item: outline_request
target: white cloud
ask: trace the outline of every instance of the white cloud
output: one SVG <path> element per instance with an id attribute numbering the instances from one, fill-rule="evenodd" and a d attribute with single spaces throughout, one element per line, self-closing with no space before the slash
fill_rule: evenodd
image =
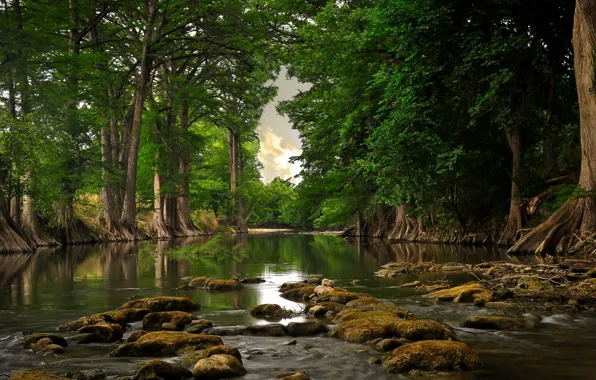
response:
<path id="1" fill-rule="evenodd" d="M 301 155 L 301 148 L 287 141 L 270 127 L 266 126 L 260 126 L 257 131 L 260 137 L 260 150 L 258 157 L 264 167 L 261 172 L 264 181 L 267 183 L 271 182 L 275 177 L 280 177 L 283 179 L 291 178 L 291 182 L 298 183 L 300 179 L 294 178 L 301 170 L 300 163 L 293 163 L 289 162 L 290 157 Z"/>

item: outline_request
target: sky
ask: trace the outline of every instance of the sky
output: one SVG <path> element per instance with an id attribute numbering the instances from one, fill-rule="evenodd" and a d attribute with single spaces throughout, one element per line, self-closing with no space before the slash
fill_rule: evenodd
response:
<path id="1" fill-rule="evenodd" d="M 290 163 L 288 158 L 300 155 L 302 151 L 298 132 L 292 129 L 288 118 L 277 113 L 276 106 L 280 101 L 289 100 L 301 90 L 307 90 L 310 85 L 300 83 L 295 79 L 290 79 L 286 78 L 286 72 L 282 70 L 275 83 L 278 88 L 278 93 L 275 99 L 267 105 L 261 118 L 257 133 L 260 139 L 260 151 L 258 157 L 264 166 L 261 172 L 262 178 L 265 183 L 269 183 L 276 177 L 280 177 L 283 179 L 293 178 L 292 182 L 296 183 L 300 180 L 292 177 L 300 173 L 300 163 Z"/>

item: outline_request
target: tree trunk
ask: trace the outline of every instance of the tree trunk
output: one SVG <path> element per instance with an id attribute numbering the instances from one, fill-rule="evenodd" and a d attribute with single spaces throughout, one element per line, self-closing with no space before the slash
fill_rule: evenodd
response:
<path id="1" fill-rule="evenodd" d="M 241 169 L 240 164 L 240 152 L 239 135 L 228 129 L 227 133 L 228 141 L 228 146 L 230 169 L 230 187 L 232 196 L 233 214 L 233 222 L 236 228 L 236 232 L 242 233 L 247 232 L 246 223 L 246 216 L 245 218 L 246 211 L 244 205 L 237 192 L 239 182 L 240 182 Z"/>
<path id="2" fill-rule="evenodd" d="M 388 237 L 389 240 L 404 240 L 406 237 L 408 228 L 407 207 L 405 203 L 398 206 L 394 206 L 395 212 L 395 221 L 394 226 Z"/>
<path id="3" fill-rule="evenodd" d="M 181 151 L 179 157 L 179 170 L 181 177 L 181 182 L 179 187 L 178 206 L 178 211 L 181 227 L 185 235 L 188 236 L 196 235 L 200 232 L 193 222 L 191 217 L 190 196 L 190 173 L 189 152 L 185 151 Z M 188 116 L 188 101 L 183 101 L 181 105 L 179 118 L 180 128 L 186 131 L 190 126 Z"/>
<path id="4" fill-rule="evenodd" d="M 153 217 L 152 222 L 150 226 L 150 230 L 154 233 L 157 239 L 167 239 L 172 237 L 172 233 L 166 224 L 164 217 L 164 198 L 161 193 L 161 177 L 156 168 L 154 176 L 154 204 Z"/>
<path id="5" fill-rule="evenodd" d="M 140 146 L 141 128 L 145 99 L 150 83 L 152 67 L 151 45 L 153 41 L 154 33 L 154 24 L 156 16 L 156 7 L 155 0 L 146 0 L 147 16 L 147 21 L 144 32 L 142 53 L 140 63 L 140 72 L 135 93 L 134 112 L 130 134 L 130 142 L 127 160 L 127 172 L 124 195 L 122 216 L 120 222 L 125 229 L 136 238 L 137 236 L 136 213 L 136 187 L 138 160 L 138 154 Z"/>
<path id="6" fill-rule="evenodd" d="M 6 177 L 6 172 L 3 167 L 4 163 L 0 155 L 0 252 L 15 252 L 28 251 L 32 248 L 26 240 L 18 227 L 13 222 L 9 215 L 5 199 L 4 184 Z"/>
<path id="7" fill-rule="evenodd" d="M 593 234 L 596 230 L 596 200 L 593 193 L 596 189 L 596 175 L 594 171 L 596 167 L 596 125 L 595 68 L 594 63 L 596 48 L 596 2 L 592 0 L 577 0 L 576 4 L 573 33 L 574 65 L 580 112 L 580 131 L 582 158 L 578 192 L 547 220 L 524 236 L 508 251 L 512 253 L 523 252 L 533 252 L 539 254 L 556 251 L 561 251 L 571 247 L 571 241 L 575 233 L 584 236 Z"/>
<path id="8" fill-rule="evenodd" d="M 10 211 L 10 215 L 12 219 L 16 226 L 20 228 L 22 227 L 21 212 L 21 197 L 19 196 L 13 196 L 11 199 Z"/>
<path id="9" fill-rule="evenodd" d="M 515 126 L 511 131 L 507 131 L 508 142 L 512 153 L 512 170 L 511 187 L 510 210 L 507 223 L 498 242 L 499 245 L 510 245 L 514 244 L 517 238 L 517 232 L 525 227 L 525 212 L 522 205 L 521 188 L 521 179 L 522 145 L 520 129 Z"/>

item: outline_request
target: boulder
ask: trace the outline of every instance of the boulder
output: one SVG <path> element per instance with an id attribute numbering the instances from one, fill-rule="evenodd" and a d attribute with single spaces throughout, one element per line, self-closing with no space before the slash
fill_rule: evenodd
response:
<path id="1" fill-rule="evenodd" d="M 227 345 L 222 345 L 200 350 L 185 350 L 181 353 L 183 362 L 188 365 L 193 365 L 199 361 L 199 360 L 213 356 L 213 355 L 224 354 L 236 357 L 241 363 L 242 361 L 241 355 L 237 348 Z"/>
<path id="2" fill-rule="evenodd" d="M 346 304 L 346 308 L 342 313 L 348 313 L 351 311 L 384 311 L 393 313 L 404 319 L 419 319 L 406 309 L 387 302 L 381 301 L 371 297 L 372 298 L 363 298 L 357 299 Z"/>
<path id="3" fill-rule="evenodd" d="M 346 304 L 350 302 L 358 299 L 367 298 L 374 298 L 367 294 L 362 293 L 350 292 L 343 290 L 335 289 L 332 291 L 330 291 L 321 296 L 316 298 L 316 302 L 333 302 L 342 304 Z"/>
<path id="4" fill-rule="evenodd" d="M 143 308 L 149 310 L 150 312 L 173 311 L 190 311 L 199 310 L 202 306 L 190 298 L 186 297 L 164 296 L 159 297 L 145 298 L 136 299 L 123 304 L 118 310 L 133 308 Z"/>
<path id="5" fill-rule="evenodd" d="M 334 281 L 326 278 L 321 281 L 321 286 L 334 287 Z"/>
<path id="6" fill-rule="evenodd" d="M 304 372 L 294 372 L 290 373 L 287 373 L 281 374 L 276 377 L 277 380 L 310 380 L 310 377 Z"/>
<path id="7" fill-rule="evenodd" d="M 303 283 L 311 285 L 320 285 L 322 282 L 322 278 L 320 277 L 311 277 L 311 278 L 304 280 Z"/>
<path id="8" fill-rule="evenodd" d="M 294 287 L 290 289 L 284 291 L 280 296 L 283 298 L 288 299 L 294 301 L 303 301 L 314 295 L 315 287 L 307 284 L 302 284 L 303 286 L 298 287 Z M 282 287 L 283 289 L 283 284 Z"/>
<path id="9" fill-rule="evenodd" d="M 246 284 L 255 284 L 267 282 L 264 279 L 257 277 L 253 278 L 245 278 L 240 281 L 241 283 Z"/>
<path id="10" fill-rule="evenodd" d="M 68 378 L 59 376 L 49 373 L 37 370 L 25 370 L 14 373 L 10 376 L 9 380 L 69 380 Z"/>
<path id="11" fill-rule="evenodd" d="M 84 341 L 80 341 L 79 343 L 103 343 L 114 342 L 118 341 L 123 338 L 124 329 L 119 324 L 104 322 L 96 324 L 84 326 L 77 330 L 80 334 L 93 334 L 89 338 Z"/>
<path id="12" fill-rule="evenodd" d="M 285 336 L 286 332 L 284 328 L 281 324 L 275 324 L 257 325 L 247 326 L 242 335 L 263 336 L 278 337 Z"/>
<path id="13" fill-rule="evenodd" d="M 120 324 L 123 328 L 129 323 L 142 320 L 145 315 L 149 313 L 149 310 L 144 308 L 127 308 L 115 311 L 110 311 L 94 315 L 87 317 L 83 317 L 71 322 L 67 322 L 59 326 L 58 330 L 65 331 L 76 331 L 85 326 L 93 325 L 104 322 Z"/>
<path id="14" fill-rule="evenodd" d="M 34 348 L 31 346 L 43 339 L 50 339 L 50 344 L 54 344 L 63 347 L 67 347 L 67 340 L 63 336 L 55 334 L 47 333 L 37 333 L 28 335 L 25 341 L 24 346 L 25 349 Z"/>
<path id="15" fill-rule="evenodd" d="M 203 333 L 206 334 L 220 336 L 227 336 L 244 335 L 247 326 L 216 326 L 203 330 Z"/>
<path id="16" fill-rule="evenodd" d="M 186 324 L 190 324 L 193 319 L 195 319 L 194 315 L 187 312 L 175 311 L 168 311 L 164 312 L 153 312 L 146 315 L 143 319 L 143 329 L 148 330 L 182 330 Z M 166 324 L 172 324 L 170 325 L 163 326 Z"/>
<path id="17" fill-rule="evenodd" d="M 288 335 L 293 337 L 308 336 L 312 336 L 328 332 L 328 326 L 316 321 L 308 321 L 306 322 L 291 322 L 286 325 L 285 329 Z"/>
<path id="18" fill-rule="evenodd" d="M 472 283 L 468 284 L 441 290 L 424 295 L 423 297 L 433 299 L 437 301 L 469 302 L 474 302 L 478 300 L 483 300 L 487 302 L 492 301 L 493 297 L 493 292 L 484 288 L 480 283 Z"/>
<path id="19" fill-rule="evenodd" d="M 57 344 L 54 344 L 50 338 L 43 338 L 38 340 L 34 343 L 30 345 L 31 349 L 37 352 L 43 351 L 47 352 L 51 352 L 57 354 L 62 353 L 66 351 L 65 347 Z"/>
<path id="20" fill-rule="evenodd" d="M 365 343 L 380 338 L 404 338 L 412 341 L 427 340 L 457 340 L 455 334 L 443 324 L 434 321 L 426 320 L 406 320 L 401 318 L 390 312 L 378 311 L 367 311 L 345 314 L 339 317 L 339 322 L 335 329 L 332 331 L 331 336 L 353 343 Z"/>
<path id="21" fill-rule="evenodd" d="M 433 371 L 468 370 L 476 369 L 480 367 L 480 361 L 478 356 L 466 344 L 459 342 L 436 340 L 427 340 L 404 345 L 394 350 L 383 359 L 383 366 L 388 372 L 395 373 L 407 372 L 412 370 Z"/>
<path id="22" fill-rule="evenodd" d="M 68 322 L 61 324 L 58 328 L 59 331 L 76 331 L 85 326 L 93 325 L 106 322 L 105 317 L 101 315 L 94 315 L 89 317 L 82 317 L 76 320 Z"/>
<path id="23" fill-rule="evenodd" d="M 282 319 L 291 316 L 291 311 L 287 310 L 276 304 L 263 304 L 257 306 L 250 311 L 251 316 L 256 318 L 269 319 Z"/>
<path id="24" fill-rule="evenodd" d="M 493 315 L 478 315 L 476 316 L 472 316 L 466 319 L 464 323 L 464 327 L 492 330 L 518 330 L 535 327 L 535 321 L 521 317 L 516 317 Z"/>
<path id="25" fill-rule="evenodd" d="M 185 331 L 192 334 L 196 334 L 203 333 L 203 332 L 213 326 L 211 325 L 213 324 L 191 324 L 191 326 Z"/>
<path id="26" fill-rule="evenodd" d="M 391 351 L 405 344 L 411 343 L 411 341 L 407 339 L 401 338 L 386 338 L 388 339 L 383 339 L 376 343 L 376 345 L 379 350 L 387 352 L 387 351 Z"/>
<path id="27" fill-rule="evenodd" d="M 178 350 L 191 348 L 198 350 L 215 346 L 224 345 L 220 337 L 200 334 L 191 334 L 184 332 L 159 331 L 148 333 L 140 337 L 134 342 L 123 344 L 109 354 L 109 356 L 118 357 L 129 356 L 127 357 L 144 356 L 151 357 L 170 356 L 175 355 Z"/>
<path id="28" fill-rule="evenodd" d="M 313 284 L 308 283 L 304 282 L 299 282 L 297 283 L 283 283 L 279 289 L 280 292 L 284 292 L 295 289 L 305 287 L 313 287 L 314 290 Z M 318 285 L 320 282 L 316 284 Z"/>
<path id="29" fill-rule="evenodd" d="M 308 307 L 308 312 L 307 310 L 308 315 L 321 318 L 321 317 L 325 317 L 327 313 L 331 311 L 335 314 L 339 313 L 341 311 L 347 307 L 342 304 L 331 302 L 322 302 Z"/>
<path id="30" fill-rule="evenodd" d="M 237 290 L 243 288 L 242 284 L 236 280 L 225 280 L 211 279 L 205 284 L 204 288 L 209 291 L 226 291 Z"/>
<path id="31" fill-rule="evenodd" d="M 205 286 L 207 282 L 211 280 L 211 278 L 206 276 L 203 276 L 199 277 L 195 277 L 190 280 L 189 285 L 190 287 L 197 288 L 202 288 Z"/>
<path id="32" fill-rule="evenodd" d="M 158 360 L 151 360 L 141 367 L 133 378 L 135 380 L 180 380 L 184 378 L 191 378 L 193 375 L 191 371 L 182 366 Z"/>
<path id="33" fill-rule="evenodd" d="M 231 377 L 242 376 L 247 372 L 240 361 L 236 357 L 225 354 L 217 354 L 200 360 L 194 365 L 193 374 L 197 380 L 204 379 L 217 379 Z"/>

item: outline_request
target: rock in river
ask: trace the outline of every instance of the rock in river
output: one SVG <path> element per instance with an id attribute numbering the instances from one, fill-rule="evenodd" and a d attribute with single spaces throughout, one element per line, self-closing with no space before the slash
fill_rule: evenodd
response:
<path id="1" fill-rule="evenodd" d="M 158 360 L 152 360 L 143 365 L 135 375 L 134 380 L 180 380 L 186 378 L 191 378 L 193 375 L 191 371 L 184 367 L 174 364 Z"/>
<path id="2" fill-rule="evenodd" d="M 290 373 L 287 373 L 281 374 L 276 377 L 277 380 L 310 380 L 310 377 L 304 372 L 294 372 Z"/>
<path id="3" fill-rule="evenodd" d="M 217 354 L 204 359 L 199 360 L 194 366 L 193 373 L 196 379 L 217 379 L 230 377 L 241 376 L 247 372 L 240 361 L 236 357 L 225 354 Z"/>
<path id="4" fill-rule="evenodd" d="M 143 328 L 146 330 L 182 330 L 184 326 L 191 323 L 195 318 L 195 316 L 187 312 L 175 311 L 168 311 L 166 312 L 153 312 L 146 315 L 143 320 Z M 165 325 L 170 324 L 172 325 Z"/>
<path id="5" fill-rule="evenodd" d="M 161 297 L 146 298 L 136 299 L 128 302 L 122 305 L 119 310 L 130 308 L 142 308 L 147 309 L 152 312 L 171 311 L 191 311 L 198 310 L 202 307 L 197 302 L 187 297 L 159 296 Z"/>
<path id="6" fill-rule="evenodd" d="M 175 355 L 178 350 L 191 347 L 196 350 L 203 349 L 224 344 L 220 337 L 215 336 L 198 334 L 190 334 L 185 332 L 163 331 L 158 332 L 151 332 L 144 335 L 139 338 L 135 342 L 123 344 L 109 354 L 114 357 L 123 356 L 143 356 L 154 357 Z"/>
<path id="7" fill-rule="evenodd" d="M 67 347 L 67 340 L 63 336 L 55 334 L 37 333 L 28 335 L 26 339 L 24 344 L 24 348 L 28 349 L 29 348 L 35 349 L 35 347 L 31 347 L 38 342 L 43 339 L 49 339 L 51 343 L 65 348 Z"/>
<path id="8" fill-rule="evenodd" d="M 475 316 L 472 316 L 466 319 L 464 323 L 464 327 L 493 330 L 518 330 L 526 328 L 531 328 L 535 327 L 535 321 L 531 319 L 527 319 L 522 317 L 515 317 L 495 315 L 479 315 Z"/>
<path id="9" fill-rule="evenodd" d="M 437 301 L 470 302 L 483 301 L 485 302 L 492 301 L 493 297 L 493 292 L 485 288 L 480 283 L 471 283 L 451 288 L 441 290 L 422 296 L 425 298 L 435 299 Z"/>
<path id="10" fill-rule="evenodd" d="M 276 304 L 263 304 L 257 306 L 250 311 L 251 316 L 256 318 L 271 319 L 280 319 L 285 318 L 291 316 L 291 311 L 287 310 Z"/>
<path id="11" fill-rule="evenodd" d="M 242 361 L 241 355 L 237 348 L 227 345 L 223 345 L 219 346 L 216 346 L 201 350 L 195 350 L 189 349 L 178 352 L 181 353 L 183 362 L 188 365 L 193 365 L 199 361 L 199 360 L 213 356 L 213 355 L 224 354 L 236 357 L 241 363 Z"/>
<path id="12" fill-rule="evenodd" d="M 465 344 L 460 342 L 446 341 L 427 340 L 404 345 L 394 350 L 383 359 L 383 366 L 389 372 L 396 373 L 407 372 L 412 370 L 433 371 L 466 370 L 477 369 L 480 365 L 480 360 L 473 350 Z"/>
<path id="13" fill-rule="evenodd" d="M 10 376 L 9 380 L 69 380 L 68 378 L 55 375 L 50 373 L 44 372 L 37 370 L 25 370 L 14 373 L 12 376 Z"/>
<path id="14" fill-rule="evenodd" d="M 315 321 L 307 321 L 305 322 L 291 322 L 284 327 L 289 336 L 295 337 L 308 336 L 312 336 L 328 332 L 328 328 L 325 324 Z"/>

